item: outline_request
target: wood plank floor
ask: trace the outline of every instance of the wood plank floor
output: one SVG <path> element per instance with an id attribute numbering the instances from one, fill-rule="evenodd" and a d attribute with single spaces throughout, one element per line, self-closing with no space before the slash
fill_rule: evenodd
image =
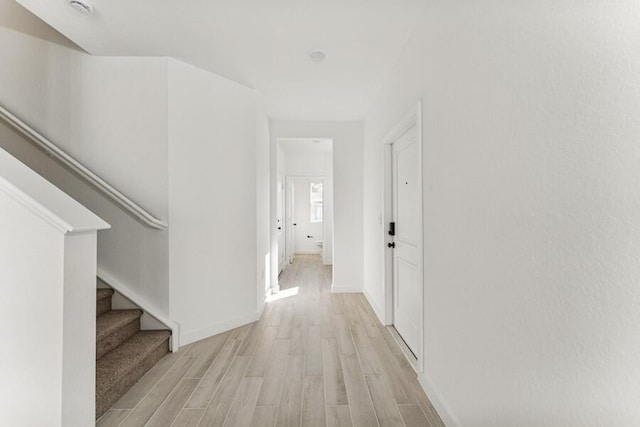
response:
<path id="1" fill-rule="evenodd" d="M 268 302 L 263 315 L 259 321 L 181 348 L 178 352 L 167 355 L 97 422 L 98 427 L 199 426 L 279 427 L 284 426 L 363 427 L 388 426 L 411 427 L 417 426 L 440 427 L 444 425 L 417 382 L 415 374 L 388 330 L 380 324 L 362 294 L 334 294 L 330 293 L 331 267 L 323 266 L 319 256 L 306 255 L 296 257 L 295 262 L 282 273 L 280 298 Z"/>

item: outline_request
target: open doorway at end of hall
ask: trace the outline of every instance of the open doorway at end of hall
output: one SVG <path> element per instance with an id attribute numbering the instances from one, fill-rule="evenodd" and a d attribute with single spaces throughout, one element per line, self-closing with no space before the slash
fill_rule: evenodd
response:
<path id="1" fill-rule="evenodd" d="M 278 233 L 278 269 L 279 273 L 292 263 L 296 255 L 313 254 L 320 256 L 324 265 L 333 265 L 333 202 L 332 139 L 301 138 L 299 139 L 278 139 L 276 220 Z"/>

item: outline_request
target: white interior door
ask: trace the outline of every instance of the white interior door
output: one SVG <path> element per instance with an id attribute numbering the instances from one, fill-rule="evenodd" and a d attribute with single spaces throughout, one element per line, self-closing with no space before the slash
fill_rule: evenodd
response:
<path id="1" fill-rule="evenodd" d="M 419 330 L 421 311 L 422 288 L 420 269 L 421 210 L 420 153 L 416 126 L 413 126 L 392 144 L 392 180 L 393 210 L 392 214 L 395 224 L 395 230 L 393 254 L 393 322 L 396 329 L 415 356 L 419 346 Z"/>

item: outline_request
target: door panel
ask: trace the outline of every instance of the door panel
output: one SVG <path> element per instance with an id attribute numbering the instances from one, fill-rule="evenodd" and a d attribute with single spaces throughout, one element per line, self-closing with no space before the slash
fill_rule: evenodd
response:
<path id="1" fill-rule="evenodd" d="M 392 144 L 393 216 L 396 225 L 393 254 L 394 320 L 394 326 L 407 345 L 414 353 L 418 349 L 419 339 L 419 322 L 421 314 L 421 286 L 419 270 L 420 243 L 421 235 L 420 218 L 421 190 L 419 149 L 415 125 Z"/>

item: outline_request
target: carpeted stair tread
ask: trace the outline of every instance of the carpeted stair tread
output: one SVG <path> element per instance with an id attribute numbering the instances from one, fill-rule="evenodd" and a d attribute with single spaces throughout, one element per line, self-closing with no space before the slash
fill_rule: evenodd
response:
<path id="1" fill-rule="evenodd" d="M 113 295 L 113 289 L 109 288 L 98 288 L 98 290 L 96 293 L 96 317 L 101 316 L 111 310 L 111 298 Z"/>
<path id="2" fill-rule="evenodd" d="M 99 301 L 103 299 L 111 297 L 114 293 L 114 290 L 110 288 L 98 288 L 97 290 L 96 297 L 97 301 Z"/>
<path id="3" fill-rule="evenodd" d="M 136 309 L 130 309 L 126 310 L 112 310 L 100 316 L 96 319 L 96 340 L 98 341 L 110 335 L 119 329 L 139 318 L 143 314 L 142 310 Z"/>
<path id="4" fill-rule="evenodd" d="M 152 331 L 140 331 L 101 358 L 96 361 L 96 400 L 99 401 L 106 395 L 113 386 L 119 384 L 129 373 L 141 370 L 137 367 L 144 362 L 147 357 L 164 344 L 168 346 L 168 340 L 170 336 L 170 331 L 162 330 Z M 132 379 L 131 384 L 135 383 L 151 366 L 148 366 L 138 378 Z M 151 365 L 155 363 L 154 360 Z"/>

